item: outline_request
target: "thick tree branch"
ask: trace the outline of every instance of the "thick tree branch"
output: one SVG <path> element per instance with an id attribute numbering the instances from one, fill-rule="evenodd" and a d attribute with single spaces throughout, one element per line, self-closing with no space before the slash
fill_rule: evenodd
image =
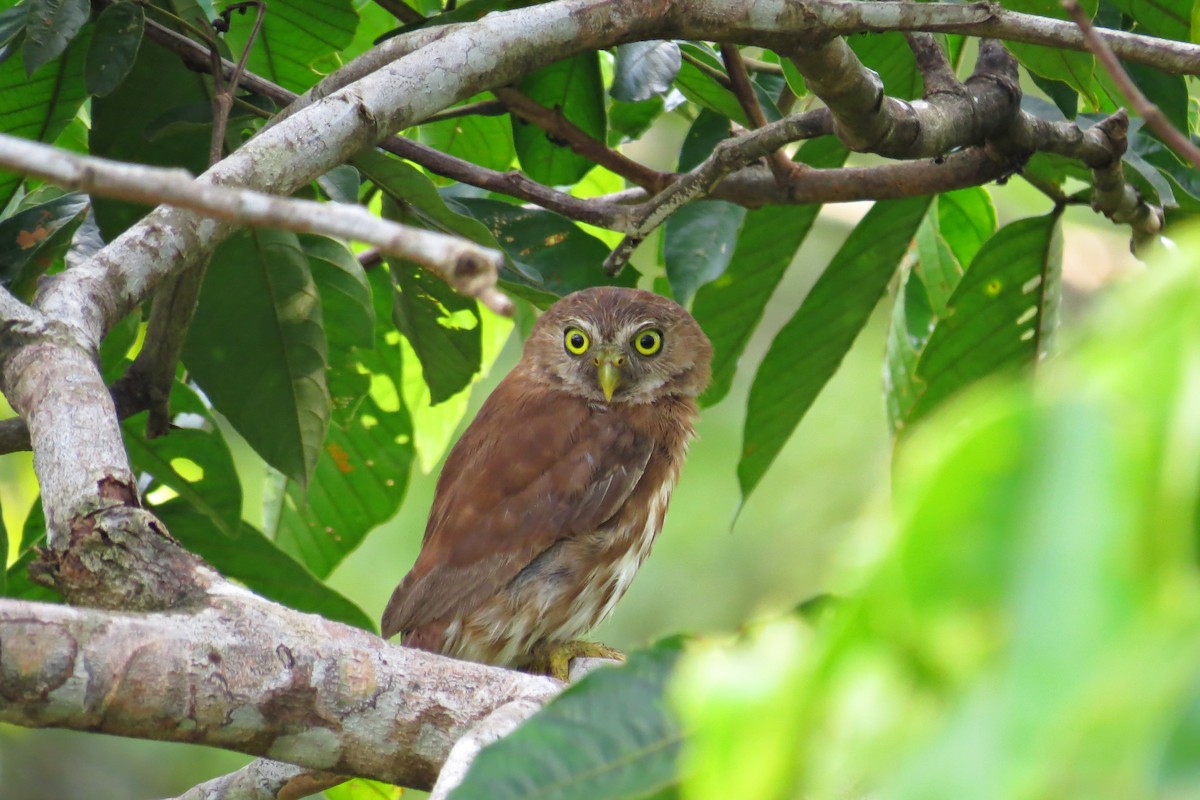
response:
<path id="1" fill-rule="evenodd" d="M 276 606 L 226 584 L 203 605 L 164 613 L 128 614 L 0 599 L 0 721 L 31 727 L 58 727 L 151 739 L 197 743 L 283 760 L 305 768 L 372 778 L 419 788 L 430 788 L 458 736 L 496 709 L 515 701 L 534 709 L 559 692 L 561 684 L 548 678 L 458 661 L 388 644 L 368 632 Z"/>

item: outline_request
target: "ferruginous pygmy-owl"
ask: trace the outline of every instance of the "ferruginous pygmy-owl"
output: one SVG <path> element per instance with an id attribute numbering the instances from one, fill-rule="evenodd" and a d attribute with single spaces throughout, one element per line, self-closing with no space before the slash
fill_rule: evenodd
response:
<path id="1" fill-rule="evenodd" d="M 419 557 L 390 598 L 381 622 L 384 637 L 401 634 L 403 644 L 473 661 L 522 668 L 555 664 L 550 654 L 605 619 L 628 587 L 659 532 L 693 432 L 695 398 L 709 383 L 712 348 L 696 321 L 678 304 L 646 291 L 606 287 L 575 292 L 554 304 L 535 322 L 518 364 L 498 385 L 450 453 L 441 474 Z"/>

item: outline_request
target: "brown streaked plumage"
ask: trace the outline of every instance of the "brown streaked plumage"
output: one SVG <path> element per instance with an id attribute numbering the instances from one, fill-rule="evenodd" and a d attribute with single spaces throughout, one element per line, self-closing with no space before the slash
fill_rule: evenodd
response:
<path id="1" fill-rule="evenodd" d="M 611 612 L 654 543 L 685 456 L 696 412 L 695 398 L 708 384 L 712 346 L 689 314 L 674 302 L 645 291 L 607 287 L 579 291 L 556 302 L 534 325 L 519 363 L 492 393 L 448 457 L 440 477 L 419 558 L 392 595 L 382 619 L 384 637 L 401 633 L 403 644 L 475 661 L 521 668 L 587 631 Z"/>

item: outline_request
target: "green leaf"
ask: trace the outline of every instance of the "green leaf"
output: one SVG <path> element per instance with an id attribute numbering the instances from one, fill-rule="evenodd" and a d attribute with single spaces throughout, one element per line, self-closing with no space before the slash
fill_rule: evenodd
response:
<path id="1" fill-rule="evenodd" d="M 112 92 L 126 78 L 133 66 L 141 40 L 144 26 L 144 13 L 141 6 L 133 2 L 117 2 L 104 10 L 97 20 L 87 59 L 87 90 L 93 95 L 104 96 Z"/>
<path id="2" fill-rule="evenodd" d="M 707 72 L 685 59 L 682 64 L 675 80 L 675 86 L 688 100 L 724 118 L 733 120 L 744 127 L 748 125 L 744 112 L 735 95 Z M 720 63 L 709 49 L 690 43 L 684 43 L 680 45 L 682 52 L 702 62 L 711 68 L 724 74 Z"/>
<path id="3" fill-rule="evenodd" d="M 1089 101 L 1094 109 L 1100 102 L 1093 79 L 1095 60 L 1092 54 L 1039 45 L 1010 42 L 1007 46 L 1023 66 L 1043 77 L 1064 82 Z M 1057 0 L 1002 0 L 1001 6 L 1009 10 L 1058 19 L 1070 19 Z M 1089 16 L 1094 16 L 1097 9 L 1097 0 L 1085 0 L 1080 3 Z"/>
<path id="4" fill-rule="evenodd" d="M 513 124 L 507 115 L 488 116 L 484 115 L 469 115 L 451 119 L 421 124 L 418 130 L 419 141 L 440 151 L 483 167 L 499 171 L 508 170 L 512 165 L 515 155 Z M 469 98 L 466 102 L 474 102 L 489 98 L 488 93 Z"/>
<path id="5" fill-rule="evenodd" d="M 704 406 L 716 404 L 728 393 L 739 360 L 763 313 L 764 308 L 819 213 L 820 205 L 800 206 L 768 206 L 747 213 L 732 257 L 723 275 L 698 290 L 691 311 L 712 342 L 714 348 L 713 375 L 709 388 L 700 398 Z M 831 137 L 807 141 L 797 152 L 796 160 L 816 168 L 835 168 L 842 165 L 848 152 Z"/>
<path id="6" fill-rule="evenodd" d="M 94 98 L 91 103 L 92 121 L 90 140 L 92 154 L 116 160 L 157 166 L 182 167 L 197 175 L 207 167 L 211 133 L 211 111 L 204 125 L 178 130 L 167 136 L 151 139 L 150 128 L 165 114 L 185 106 L 210 107 L 210 95 L 203 76 L 183 66 L 178 57 L 160 47 L 138 48 L 136 60 L 126 80 L 106 97 Z M 143 216 L 149 210 L 144 206 L 99 197 L 94 200 L 95 215 L 104 239 L 110 241 Z"/>
<path id="7" fill-rule="evenodd" d="M 662 115 L 665 105 L 662 97 L 656 96 L 636 103 L 628 103 L 614 100 L 609 107 L 608 118 L 609 122 L 608 145 L 612 147 L 640 138 L 656 119 Z"/>
<path id="8" fill-rule="evenodd" d="M 775 337 L 756 374 L 749 394 L 742 455 L 737 469 L 743 500 L 747 499 L 827 381 L 831 377 L 881 297 L 914 236 L 930 204 L 929 196 L 877 202 L 851 233 L 795 313 Z"/>
<path id="9" fill-rule="evenodd" d="M 355 156 L 353 163 L 361 172 L 392 200 L 403 213 L 396 216 L 398 221 L 461 236 L 484 246 L 500 249 L 498 243 L 487 227 L 471 217 L 449 208 L 428 177 L 406 162 L 377 150 L 366 150 Z"/>
<path id="10" fill-rule="evenodd" d="M 615 280 L 607 277 L 601 267 L 610 250 L 604 243 L 564 217 L 545 210 L 521 207 L 495 200 L 476 198 L 457 198 L 450 202 L 487 226 L 498 243 L 512 260 L 516 271 L 506 268 L 501 272 L 509 287 L 543 305 L 562 295 L 595 285 L 613 285 L 634 286 L 638 277 L 633 270 L 626 270 Z M 521 291 L 521 286 L 538 290 L 531 295 Z"/>
<path id="11" fill-rule="evenodd" d="M 639 102 L 668 92 L 680 68 L 682 61 L 679 47 L 674 41 L 652 41 L 634 42 L 617 46 L 613 80 L 609 91 L 614 100 L 629 102 Z"/>
<path id="12" fill-rule="evenodd" d="M 351 42 L 358 25 L 358 18 L 352 0 L 289 0 L 289 2 L 272 4 L 265 15 L 261 31 L 255 43 L 246 69 L 294 91 L 303 92 L 339 65 L 336 54 Z M 233 52 L 239 55 L 243 52 L 254 21 L 255 9 L 232 15 L 230 31 L 224 37 Z M 220 2 L 219 8 L 227 8 L 232 2 Z"/>
<path id="13" fill-rule="evenodd" d="M 307 257 L 294 233 L 253 229 L 235 234 L 220 245 L 212 257 L 183 353 L 184 364 L 212 402 L 264 460 L 301 485 L 306 485 L 314 470 L 329 421 L 330 402 L 326 384 L 327 348 L 322 326 L 320 300 L 309 269 Z"/>
<path id="14" fill-rule="evenodd" d="M 2 513 L 0 513 L 0 596 L 5 596 L 7 593 L 7 583 L 9 540 L 7 528 L 4 522 Z"/>
<path id="15" fill-rule="evenodd" d="M 1033 363 L 1046 346 L 1045 338 L 1051 331 L 1056 317 L 1061 253 L 1057 212 L 1043 217 L 1020 220 L 1003 227 L 981 249 L 951 297 L 947 315 L 935 321 L 924 345 L 916 347 L 917 362 L 905 381 L 909 390 L 888 392 L 889 415 L 896 432 L 904 429 L 956 392 L 990 374 L 1016 366 Z"/>
<path id="16" fill-rule="evenodd" d="M 625 665 L 598 668 L 574 684 L 512 733 L 480 751 L 462 784 L 449 795 L 454 800 L 505 800 L 536 797 L 542 800 L 585 798 L 592 800 L 634 800 L 673 785 L 678 780 L 676 764 L 683 735 L 663 696 L 680 654 L 678 641 L 670 641 L 631 654 Z"/>
<path id="17" fill-rule="evenodd" d="M 150 439 L 145 438 L 146 414 L 139 414 L 122 421 L 122 431 L 133 469 L 154 478 L 141 488 L 148 505 L 157 514 L 157 506 L 169 502 L 187 506 L 189 510 L 207 521 L 212 529 L 224 537 L 236 539 L 241 529 L 242 494 L 241 485 L 227 443 L 208 410 L 190 387 L 177 381 L 171 392 L 170 403 L 173 425 L 169 435 Z"/>
<path id="18" fill-rule="evenodd" d="M 467 387 L 481 367 L 480 315 L 476 301 L 458 294 L 441 279 L 411 263 L 398 260 L 389 260 L 390 271 L 395 284 L 393 319 L 401 333 L 409 340 L 421 363 L 424 376 L 431 395 L 431 404 L 436 405 Z"/>
<path id="19" fill-rule="evenodd" d="M 923 98 L 924 84 L 911 49 L 907 44 L 902 33 L 895 32 L 848 35 L 846 41 L 864 65 L 878 73 L 883 82 L 886 94 L 908 100 Z"/>
<path id="20" fill-rule="evenodd" d="M 1130 77 L 1147 98 L 1161 111 L 1176 130 L 1185 132 L 1189 130 L 1188 115 L 1189 97 L 1185 80 L 1181 75 L 1170 75 L 1152 67 L 1130 62 L 1123 65 Z M 1143 134 L 1157 136 L 1153 129 L 1145 125 L 1142 129 Z"/>
<path id="21" fill-rule="evenodd" d="M 15 5 L 0 12 L 0 62 L 6 59 L 15 51 L 8 46 L 15 41 L 24 33 L 28 16 L 28 7 L 20 5 Z"/>
<path id="22" fill-rule="evenodd" d="M 90 204 L 88 196 L 81 193 L 71 193 L 20 210 L 12 216 L 0 221 L 0 282 L 18 297 L 25 298 L 32 296 L 37 278 L 62 259 L 70 245 L 72 236 L 84 219 Z"/>
<path id="23" fill-rule="evenodd" d="M 598 52 L 587 52 L 551 64 L 524 77 L 516 86 L 518 90 L 543 106 L 550 108 L 600 142 L 606 141 L 606 122 L 603 84 L 600 71 Z M 566 185 L 576 183 L 594 166 L 593 162 L 552 139 L 541 129 L 523 121 L 513 114 L 513 133 L 517 156 L 523 169 L 531 179 L 546 185 Z"/>
<path id="24" fill-rule="evenodd" d="M 29 0 L 27 7 L 26 37 L 24 47 L 24 64 L 27 77 L 32 77 L 40 67 L 59 57 L 82 29 L 90 16 L 90 5 L 88 0 Z"/>
<path id="25" fill-rule="evenodd" d="M 331 349 L 338 350 L 351 347 L 372 347 L 374 342 L 375 320 L 371 289 L 363 267 L 355 256 L 344 243 L 324 236 L 313 234 L 299 234 L 298 241 L 309 261 L 309 266 L 320 293 L 323 327 Z"/>
<path id="26" fill-rule="evenodd" d="M 0 63 L 0 132 L 42 142 L 53 142 L 76 115 L 87 96 L 85 84 L 85 64 L 90 32 L 87 28 L 61 57 L 46 64 L 29 77 L 18 60 L 11 58 Z M 6 171 L 0 171 L 0 210 L 7 205 L 21 184 L 22 176 Z"/>
<path id="27" fill-rule="evenodd" d="M 1143 33 L 1148 33 L 1154 36 L 1189 42 L 1189 18 L 1193 10 L 1193 3 L 1189 0 L 1112 0 L 1113 5 L 1137 22 Z"/>
<path id="28" fill-rule="evenodd" d="M 356 778 L 324 791 L 324 795 L 327 800 L 400 800 L 404 792 L 402 788 L 397 786 L 367 779 Z"/>

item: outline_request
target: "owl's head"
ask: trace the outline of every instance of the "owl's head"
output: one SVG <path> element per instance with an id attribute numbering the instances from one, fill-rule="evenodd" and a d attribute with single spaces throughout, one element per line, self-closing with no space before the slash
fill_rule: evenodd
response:
<path id="1" fill-rule="evenodd" d="M 537 321 L 525 346 L 523 359 L 535 375 L 555 386 L 598 403 L 649 403 L 666 396 L 695 396 L 704 390 L 710 378 L 711 344 L 691 315 L 675 302 L 650 292 L 616 287 L 596 287 L 567 295 L 550 307 Z"/>

